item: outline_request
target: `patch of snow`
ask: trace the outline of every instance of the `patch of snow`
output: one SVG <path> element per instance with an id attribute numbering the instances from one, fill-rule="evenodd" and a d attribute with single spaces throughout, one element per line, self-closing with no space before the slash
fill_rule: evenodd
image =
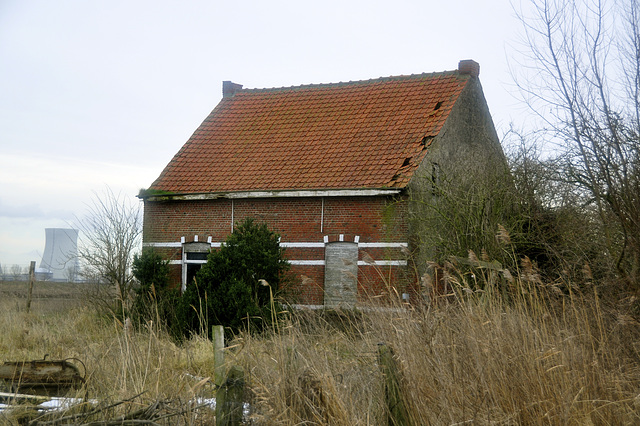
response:
<path id="1" fill-rule="evenodd" d="M 48 401 L 44 402 L 38 405 L 40 408 L 53 411 L 67 409 L 75 405 L 83 403 L 83 399 L 77 398 L 69 398 L 53 397 Z M 88 401 L 91 403 L 98 403 L 95 401 Z"/>

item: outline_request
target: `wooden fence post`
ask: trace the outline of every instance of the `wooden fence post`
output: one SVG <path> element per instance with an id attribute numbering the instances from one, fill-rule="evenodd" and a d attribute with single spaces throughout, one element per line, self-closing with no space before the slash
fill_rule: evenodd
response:
<path id="1" fill-rule="evenodd" d="M 230 370 L 225 381 L 216 393 L 216 426 L 232 426 L 241 425 L 243 416 L 244 400 L 244 372 L 242 368 L 234 365 Z"/>
<path id="2" fill-rule="evenodd" d="M 216 325 L 212 327 L 212 331 L 214 346 L 214 382 L 216 386 L 220 387 L 223 383 L 225 378 L 224 357 L 224 329 L 222 325 Z"/>
<path id="3" fill-rule="evenodd" d="M 382 342 L 378 346 L 378 360 L 384 376 L 385 384 L 385 395 L 387 411 L 388 425 L 395 426 L 401 426 L 410 425 L 407 409 L 403 399 L 400 387 L 400 375 L 393 354 L 392 348 Z"/>
<path id="4" fill-rule="evenodd" d="M 33 288 L 34 283 L 35 279 L 35 268 L 36 262 L 31 260 L 30 264 L 29 273 L 29 284 L 27 301 L 26 308 L 26 312 L 29 313 L 31 305 Z"/>

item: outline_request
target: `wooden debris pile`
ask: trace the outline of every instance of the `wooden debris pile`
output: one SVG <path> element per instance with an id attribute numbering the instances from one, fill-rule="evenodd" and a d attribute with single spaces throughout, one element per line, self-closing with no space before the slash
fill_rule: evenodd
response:
<path id="1" fill-rule="evenodd" d="M 213 421 L 214 411 L 210 401 L 199 403 L 171 400 L 159 400 L 143 402 L 141 393 L 130 398 L 112 403 L 90 401 L 79 399 L 72 399 L 73 403 L 68 404 L 62 409 L 44 409 L 41 401 L 31 401 L 31 405 L 12 405 L 10 411 L 5 414 L 0 413 L 0 419 L 5 418 L 25 425 L 36 426 L 75 425 L 81 426 L 96 425 L 106 426 L 117 425 L 153 425 L 208 424 Z M 34 404 L 40 402 L 39 406 Z"/>

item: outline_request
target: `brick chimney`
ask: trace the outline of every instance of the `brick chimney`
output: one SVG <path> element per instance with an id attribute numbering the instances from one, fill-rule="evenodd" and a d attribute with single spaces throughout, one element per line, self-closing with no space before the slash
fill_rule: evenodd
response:
<path id="1" fill-rule="evenodd" d="M 479 63 L 478 63 L 473 60 L 467 59 L 469 60 L 463 60 L 459 61 L 458 70 L 460 74 L 466 74 L 470 75 L 474 77 L 479 77 L 480 67 Z"/>
<path id="2" fill-rule="evenodd" d="M 237 91 L 241 90 L 243 86 L 241 84 L 237 84 L 230 81 L 223 81 L 223 85 L 222 90 L 223 94 L 223 98 L 230 97 L 234 95 Z"/>

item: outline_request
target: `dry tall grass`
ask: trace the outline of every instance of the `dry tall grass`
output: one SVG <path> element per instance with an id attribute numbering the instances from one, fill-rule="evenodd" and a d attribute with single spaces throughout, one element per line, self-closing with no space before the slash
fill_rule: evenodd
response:
<path id="1" fill-rule="evenodd" d="M 283 322 L 267 336 L 240 335 L 228 344 L 226 359 L 228 365 L 241 365 L 246 373 L 253 424 L 296 424 L 377 425 L 385 423 L 384 381 L 377 360 L 377 347 L 382 341 L 393 348 L 402 379 L 400 388 L 413 425 L 493 424 L 639 424 L 640 415 L 639 323 L 614 307 L 604 308 L 595 291 L 558 293 L 553 287 L 517 279 L 519 300 L 506 301 L 487 286 L 483 291 L 464 290 L 445 300 L 434 299 L 430 306 L 418 307 L 399 304 L 391 309 L 363 309 L 357 312 L 322 312 L 300 311 L 282 314 Z M 113 402 L 144 392 L 141 400 L 168 400 L 186 406 L 196 397 L 213 395 L 210 383 L 201 378 L 213 377 L 214 369 L 212 343 L 197 335 L 180 346 L 172 343 L 163 331 L 148 323 L 138 330 L 97 314 L 90 306 L 80 306 L 56 313 L 23 312 L 17 302 L 5 299 L 1 303 L 0 330 L 0 361 L 25 359 L 77 357 L 87 365 L 87 390 L 90 397 Z M 208 424 L 213 415 L 193 412 L 167 420 L 167 424 Z"/>
<path id="2" fill-rule="evenodd" d="M 72 358 L 82 361 L 87 370 L 80 373 L 86 374 L 86 388 L 69 395 L 98 400 L 103 407 L 142 394 L 130 404 L 120 404 L 117 409 L 105 411 L 100 415 L 116 417 L 139 408 L 142 404 L 154 401 L 169 401 L 175 406 L 187 408 L 199 397 L 213 397 L 212 386 L 202 379 L 213 375 L 213 352 L 209 341 L 196 337 L 180 347 L 173 343 L 164 331 L 149 323 L 138 329 L 115 319 L 106 317 L 95 309 L 96 300 L 92 300 L 80 291 L 68 295 L 73 301 L 68 300 L 61 306 L 49 296 L 41 297 L 57 305 L 59 309 L 49 306 L 42 300 L 32 306 L 31 312 L 25 312 L 24 299 L 14 284 L 0 283 L 0 331 L 0 362 L 7 361 L 42 359 L 46 355 L 51 359 L 65 359 Z M 180 417 L 181 424 L 192 424 L 197 421 L 211 420 L 211 416 L 197 416 L 195 411 L 186 410 Z M 0 424 L 16 424 L 7 412 L 0 412 Z M 41 290 L 48 294 L 56 294 L 56 289 L 42 290 L 49 283 L 39 283 Z M 172 417 L 164 424 L 178 424 L 176 417 Z M 96 293 L 92 291 L 90 295 L 94 298 Z M 8 285 L 12 291 L 9 297 Z"/>
<path id="3" fill-rule="evenodd" d="M 311 421 L 321 424 L 384 424 L 384 395 L 376 353 L 377 343 L 384 342 L 394 349 L 403 379 L 401 386 L 413 425 L 489 424 L 636 424 L 640 421 L 639 370 L 637 345 L 638 323 L 620 323 L 602 311 L 595 296 L 568 295 L 550 300 L 533 294 L 516 304 L 505 304 L 496 296 L 482 292 L 436 308 L 372 310 L 345 324 L 332 324 L 316 317 L 310 322 L 296 314 L 289 326 L 274 338 L 267 340 L 248 339 L 238 357 L 252 374 L 261 419 L 268 423 L 295 424 Z M 316 389 L 310 397 L 305 397 L 309 374 L 316 380 Z M 321 391 L 322 399 L 315 397 Z"/>

